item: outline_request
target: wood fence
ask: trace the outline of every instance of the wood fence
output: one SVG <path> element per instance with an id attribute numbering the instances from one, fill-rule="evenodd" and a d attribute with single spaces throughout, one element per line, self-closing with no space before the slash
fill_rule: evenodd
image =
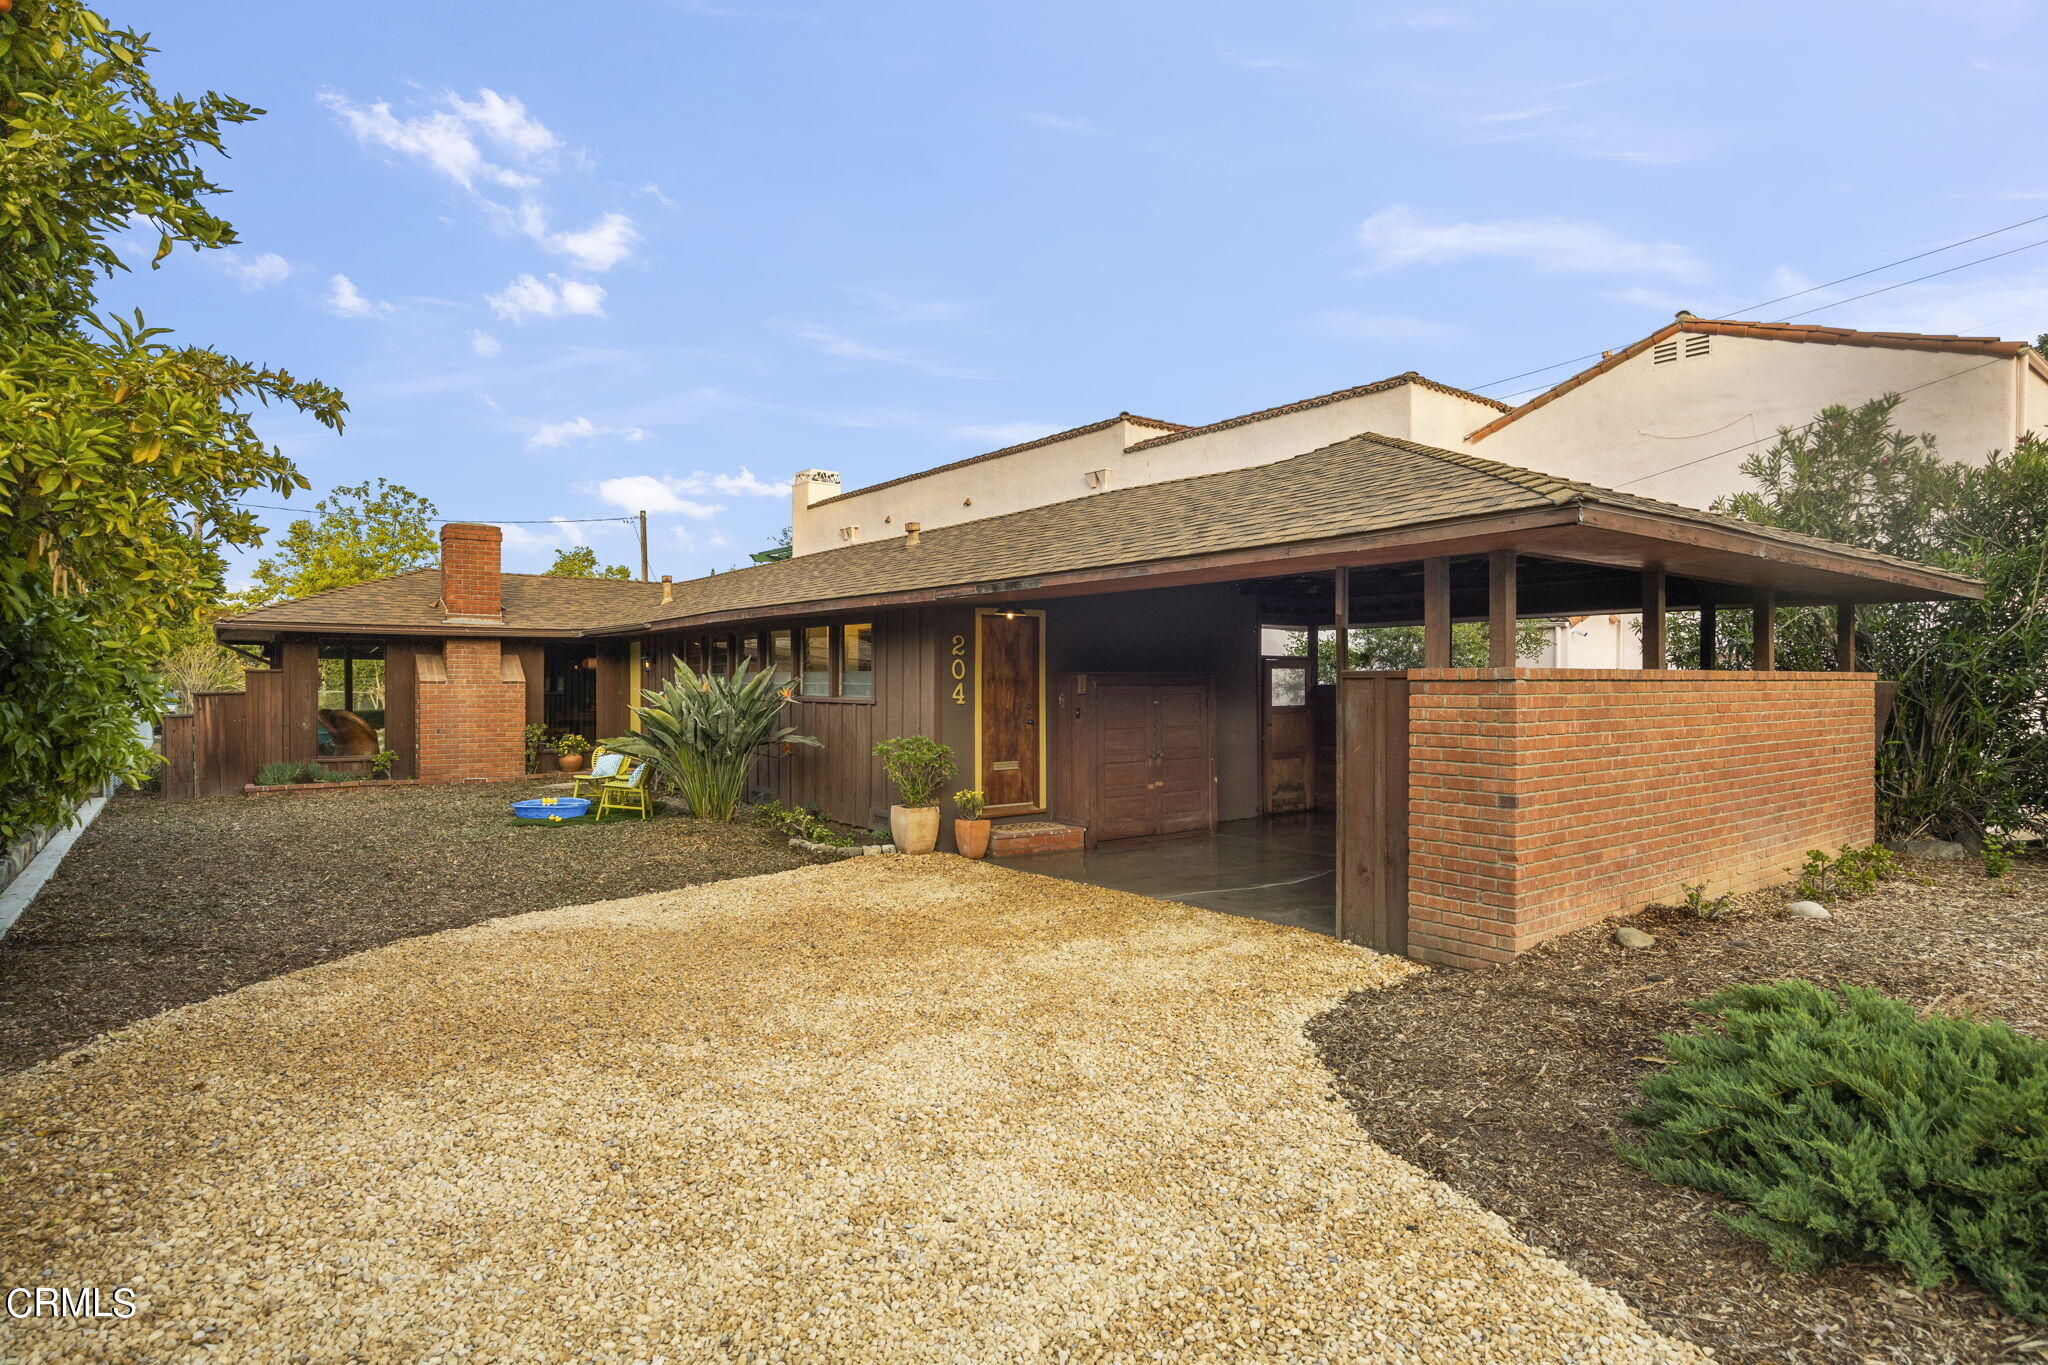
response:
<path id="1" fill-rule="evenodd" d="M 163 723 L 163 792 L 167 798 L 184 799 L 240 792 L 262 766 L 275 761 L 313 761 L 317 755 L 318 660 L 312 644 L 286 644 L 279 669 L 244 671 L 245 690 L 195 693 L 191 713 L 169 716 Z"/>

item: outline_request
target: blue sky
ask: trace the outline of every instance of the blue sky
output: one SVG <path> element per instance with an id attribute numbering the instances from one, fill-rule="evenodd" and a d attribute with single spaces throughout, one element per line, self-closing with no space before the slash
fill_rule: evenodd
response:
<path id="1" fill-rule="evenodd" d="M 651 508 L 654 572 L 689 576 L 742 561 L 788 521 L 782 483 L 799 467 L 831 468 L 854 486 L 1125 411 L 1196 424 L 1413 369 L 1467 387 L 1636 339 L 1684 307 L 1710 316 L 2048 210 L 2048 164 L 2037 134 L 2048 108 L 2048 26 L 2037 3 L 1343 5 L 1122 2 L 1017 6 L 733 0 L 376 7 L 120 2 L 105 11 L 154 33 L 160 85 L 231 92 L 270 112 L 232 135 L 219 175 L 244 245 L 116 279 L 104 299 L 201 342 L 339 385 L 353 410 L 342 437 L 280 415 L 264 420 L 316 489 L 382 475 L 429 495 L 450 518 L 584 518 Z M 1847 325 L 2031 336 L 2048 328 L 2048 246 L 1811 317 Z M 539 525 L 510 533 L 507 568 L 536 570 L 581 533 L 610 559 L 629 560 L 627 527 Z M 1756 315 L 1770 318 L 2048 236 L 2047 222 Z M 1499 397 L 1569 372 L 1488 388 Z"/>

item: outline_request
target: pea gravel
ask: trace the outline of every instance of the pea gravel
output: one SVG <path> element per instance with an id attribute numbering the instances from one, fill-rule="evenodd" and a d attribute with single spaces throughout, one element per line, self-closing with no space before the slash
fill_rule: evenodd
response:
<path id="1" fill-rule="evenodd" d="M 1350 991 L 1395 983 L 1410 965 L 1295 930 L 936 855 L 845 862 L 475 925 L 383 947 L 158 1016 L 0 1082 L 0 1277 L 6 1285 L 133 1286 L 144 1306 L 130 1322 L 0 1321 L 0 1358 L 21 1362 L 660 1361 L 895 1362 L 1096 1361 L 1700 1362 L 1711 1357 L 1657 1335 L 1612 1295 L 1517 1241 L 1500 1220 L 1360 1136 L 1309 1049 L 1302 1025 Z"/>

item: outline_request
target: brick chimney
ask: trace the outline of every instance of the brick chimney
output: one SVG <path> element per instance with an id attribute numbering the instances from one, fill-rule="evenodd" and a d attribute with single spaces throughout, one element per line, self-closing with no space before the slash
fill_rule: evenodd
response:
<path id="1" fill-rule="evenodd" d="M 443 526 L 440 533 L 442 556 L 441 604 L 444 620 L 460 623 L 497 623 L 503 620 L 500 574 L 502 530 L 494 525 L 452 522 Z"/>

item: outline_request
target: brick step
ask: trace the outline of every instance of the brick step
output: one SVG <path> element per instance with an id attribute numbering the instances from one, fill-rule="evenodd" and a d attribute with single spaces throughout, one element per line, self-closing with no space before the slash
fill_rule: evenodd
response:
<path id="1" fill-rule="evenodd" d="M 1086 831 L 1084 827 L 1048 820 L 1024 820 L 1011 823 L 998 823 L 992 828 L 988 854 L 993 858 L 1038 853 L 1082 850 L 1085 846 Z"/>

